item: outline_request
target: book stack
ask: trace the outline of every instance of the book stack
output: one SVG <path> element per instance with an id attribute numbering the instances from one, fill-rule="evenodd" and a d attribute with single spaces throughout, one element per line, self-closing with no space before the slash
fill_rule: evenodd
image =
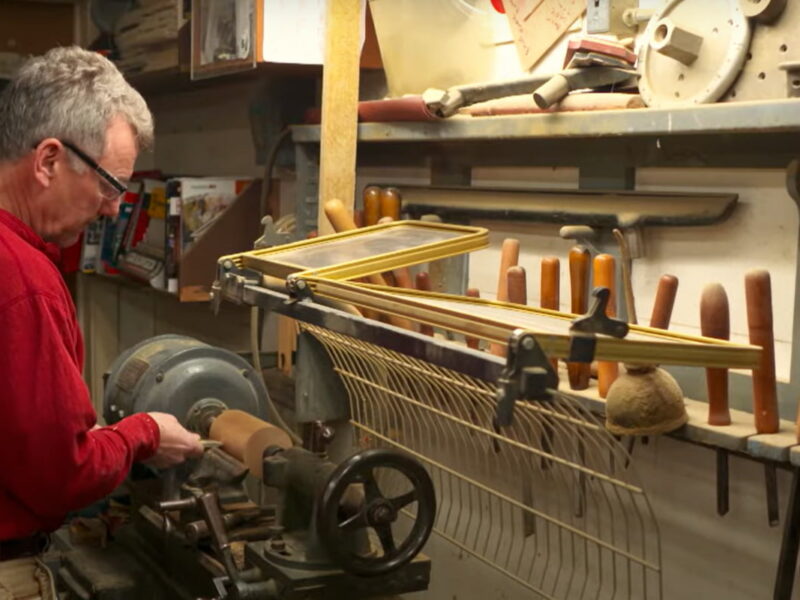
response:
<path id="1" fill-rule="evenodd" d="M 181 257 L 201 238 L 208 232 L 212 225 L 230 206 L 251 180 L 227 177 L 182 177 L 166 179 L 143 177 L 132 182 L 121 203 L 119 213 L 115 218 L 105 217 L 91 224 L 84 233 L 81 263 L 81 271 L 88 273 L 113 274 L 121 273 L 157 288 L 178 294 Z"/>

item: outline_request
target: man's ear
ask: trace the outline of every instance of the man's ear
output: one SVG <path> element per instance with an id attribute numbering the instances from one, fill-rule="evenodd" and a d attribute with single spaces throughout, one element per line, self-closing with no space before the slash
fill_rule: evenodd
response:
<path id="1" fill-rule="evenodd" d="M 65 157 L 66 149 L 57 138 L 46 138 L 35 147 L 33 159 L 34 175 L 36 179 L 43 187 L 47 188 L 51 185 L 56 174 L 60 160 Z"/>

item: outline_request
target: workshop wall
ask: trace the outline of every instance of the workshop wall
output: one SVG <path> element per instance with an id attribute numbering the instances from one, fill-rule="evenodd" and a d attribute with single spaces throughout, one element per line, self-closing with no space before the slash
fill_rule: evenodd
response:
<path id="1" fill-rule="evenodd" d="M 725 284 L 731 303 L 732 335 L 736 341 L 746 341 L 743 277 L 748 268 L 767 267 L 772 273 L 778 378 L 788 380 L 791 368 L 791 346 L 796 288 L 798 212 L 785 190 L 782 171 L 642 169 L 637 173 L 637 187 L 642 190 L 731 191 L 740 194 L 740 206 L 727 222 L 710 227 L 649 229 L 645 231 L 646 256 L 634 262 L 633 277 L 639 315 L 649 317 L 656 281 L 665 272 L 679 276 L 680 285 L 672 322 L 675 330 L 699 333 L 699 293 L 705 284 L 716 280 Z M 780 543 L 780 529 L 767 526 L 763 473 L 758 464 L 731 457 L 731 511 L 725 518 L 716 517 L 714 489 L 714 452 L 663 437 L 635 449 L 634 465 L 644 482 L 661 528 L 665 598 L 746 600 L 769 597 Z M 156 118 L 157 143 L 154 153 L 141 157 L 140 166 L 187 174 L 262 175 L 262 168 L 255 164 L 247 112 L 252 84 L 244 83 L 149 98 Z M 100 376 L 113 358 L 128 346 L 157 332 L 183 332 L 235 350 L 247 349 L 247 313 L 231 306 L 219 318 L 211 318 L 205 305 L 181 305 L 173 298 L 147 290 L 126 288 L 92 276 L 81 287 L 81 317 L 88 330 L 91 378 L 96 400 Z M 529 303 L 538 303 L 538 267 L 541 256 L 556 255 L 562 260 L 562 300 L 569 298 L 566 259 L 570 243 L 558 237 L 558 226 L 492 222 L 491 247 L 471 255 L 469 279 L 488 299 L 495 295 L 500 242 L 509 235 L 521 239 L 521 263 L 527 271 Z M 503 576 L 434 536 L 426 551 L 435 561 L 430 591 L 412 597 L 422 600 L 523 599 L 531 596 Z M 522 187 L 576 187 L 576 169 L 481 169 L 473 171 L 473 183 Z M 427 183 L 428 173 L 422 169 L 359 169 L 357 189 L 368 183 Z M 795 399 L 782 398 L 782 415 L 792 419 Z M 780 472 L 781 508 L 784 517 L 788 480 Z M 282 191 L 284 202 L 291 201 L 292 178 L 284 177 Z"/>

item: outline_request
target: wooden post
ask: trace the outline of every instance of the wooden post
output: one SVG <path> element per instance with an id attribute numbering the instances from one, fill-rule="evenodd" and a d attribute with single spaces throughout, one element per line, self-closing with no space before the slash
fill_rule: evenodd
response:
<path id="1" fill-rule="evenodd" d="M 323 77 L 320 162 L 318 229 L 320 235 L 333 234 L 333 229 L 324 212 L 324 205 L 328 200 L 339 199 L 351 215 L 354 206 L 360 49 L 360 22 L 361 0 L 328 0 L 327 5 L 327 23 Z"/>

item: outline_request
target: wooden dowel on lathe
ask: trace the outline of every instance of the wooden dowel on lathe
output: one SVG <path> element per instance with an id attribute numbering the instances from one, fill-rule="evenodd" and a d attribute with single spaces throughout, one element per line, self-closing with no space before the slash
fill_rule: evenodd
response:
<path id="1" fill-rule="evenodd" d="M 502 302 L 508 301 L 507 278 L 508 268 L 518 265 L 520 244 L 518 239 L 512 238 L 507 238 L 502 243 L 496 300 Z M 507 353 L 507 344 L 490 343 L 490 351 L 493 355 L 498 356 L 505 357 Z"/>
<path id="2" fill-rule="evenodd" d="M 594 257 L 593 265 L 594 287 L 605 287 L 609 289 L 609 299 L 607 309 L 607 316 L 616 317 L 616 262 L 613 256 L 606 254 L 600 254 Z M 598 393 L 601 398 L 606 398 L 610 385 L 618 378 L 618 362 L 598 361 L 597 365 L 598 375 Z"/>
<path id="3" fill-rule="evenodd" d="M 752 270 L 745 275 L 745 287 L 750 344 L 762 347 L 762 352 L 758 367 L 753 370 L 753 407 L 755 426 L 758 433 L 776 433 L 779 429 L 779 420 L 777 402 L 773 324 L 770 274 L 765 270 Z"/>
<path id="4" fill-rule="evenodd" d="M 380 205 L 381 189 L 376 186 L 365 186 L 363 193 L 364 226 L 369 226 L 377 224 L 380 217 Z"/>
<path id="5" fill-rule="evenodd" d="M 380 201 L 380 217 L 392 217 L 393 220 L 400 220 L 401 204 L 400 192 L 397 188 L 389 187 L 381 190 Z"/>
<path id="6" fill-rule="evenodd" d="M 573 246 L 569 253 L 570 290 L 571 294 L 571 313 L 578 315 L 584 315 L 588 309 L 589 288 L 591 260 L 589 250 L 581 245 Z M 588 388 L 591 374 L 591 366 L 587 363 L 567 363 L 567 367 L 570 386 L 572 390 L 582 390 Z"/>
<path id="7" fill-rule="evenodd" d="M 540 307 L 548 309 L 559 310 L 560 306 L 560 260 L 556 257 L 544 257 L 541 262 L 540 285 Z M 558 377 L 558 359 L 550 359 L 551 366 Z"/>
<path id="8" fill-rule="evenodd" d="M 668 330 L 670 322 L 678 287 L 678 278 L 672 275 L 666 274 L 661 277 L 659 281 L 650 322 L 650 327 Z"/>
<path id="9" fill-rule="evenodd" d="M 728 300 L 725 290 L 720 283 L 706 285 L 702 292 L 700 310 L 701 332 L 703 336 L 726 340 L 730 339 L 730 325 Z M 728 402 L 728 369 L 720 368 L 706 368 L 707 394 L 709 406 L 708 423 L 715 426 L 721 426 L 730 425 L 731 419 Z"/>
<path id="10" fill-rule="evenodd" d="M 467 347 L 477 350 L 480 348 L 480 340 L 474 337 L 466 336 L 465 341 Z M 474 298 L 480 298 L 480 290 L 474 287 L 466 289 L 466 296 Z"/>
<path id="11" fill-rule="evenodd" d="M 431 291 L 431 285 L 429 273 L 425 271 L 423 271 L 416 274 L 415 279 L 416 289 L 429 292 Z M 428 324 L 420 323 L 420 333 L 430 336 L 434 336 L 434 330 L 432 326 Z"/>

